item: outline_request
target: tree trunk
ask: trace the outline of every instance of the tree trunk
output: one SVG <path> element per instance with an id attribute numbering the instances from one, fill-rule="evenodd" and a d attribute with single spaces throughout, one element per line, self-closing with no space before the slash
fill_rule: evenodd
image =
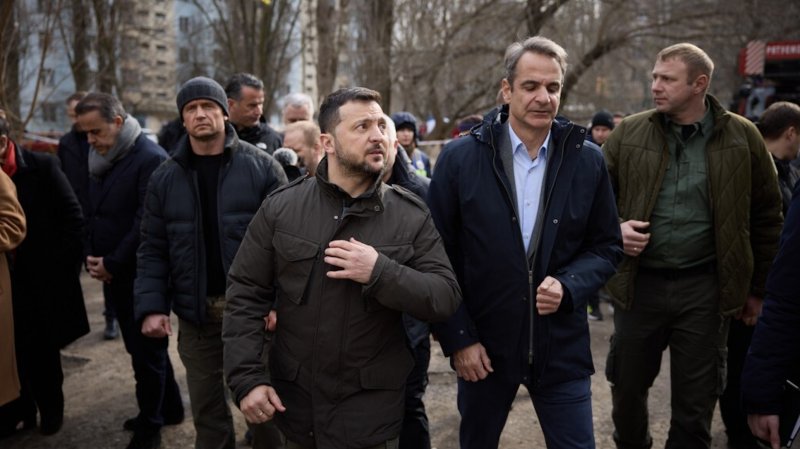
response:
<path id="1" fill-rule="evenodd" d="M 319 105 L 321 99 L 333 91 L 338 71 L 339 55 L 342 41 L 341 25 L 347 3 L 343 1 L 337 10 L 337 0 L 318 0 L 316 12 L 317 42 L 317 86 L 319 98 L 315 99 Z"/>
<path id="2" fill-rule="evenodd" d="M 92 85 L 91 74 L 88 58 L 89 40 L 87 32 L 90 26 L 86 12 L 88 8 L 85 0 L 71 0 L 71 8 L 72 44 L 73 57 L 71 63 L 71 70 L 74 80 L 76 91 L 86 91 L 90 90 Z"/>
<path id="3" fill-rule="evenodd" d="M 20 85 L 19 74 L 20 52 L 20 37 L 16 17 L 15 0 L 5 0 L 0 3 L 0 108 L 4 109 L 12 130 L 20 130 L 20 101 L 19 97 Z M 18 137 L 13 131 L 12 138 Z"/>
<path id="4" fill-rule="evenodd" d="M 377 91 L 381 94 L 383 105 L 391 105 L 391 54 L 394 0 L 368 2 L 359 17 L 361 24 L 362 33 L 359 40 L 359 77 L 358 82 L 362 85 Z"/>

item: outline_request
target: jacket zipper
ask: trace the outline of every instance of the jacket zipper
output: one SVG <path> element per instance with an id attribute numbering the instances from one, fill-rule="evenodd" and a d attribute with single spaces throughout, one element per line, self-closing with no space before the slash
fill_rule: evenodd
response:
<path id="1" fill-rule="evenodd" d="M 533 268 L 529 262 L 527 256 L 527 250 L 523 252 L 524 263 L 528 271 L 529 295 L 528 299 L 529 307 L 529 340 L 528 365 L 532 365 L 533 361 L 533 349 L 535 298 L 533 284 Z M 507 198 L 512 205 L 511 207 L 515 223 L 519 226 L 520 220 L 516 208 L 513 207 L 513 198 L 505 184 L 503 183 L 499 172 L 498 172 L 496 159 L 498 152 L 495 146 L 492 127 L 490 125 L 489 129 L 490 137 L 489 142 L 493 151 L 492 164 L 493 170 L 498 181 L 503 188 Z M 521 243 L 524 250 L 524 242 Z M 518 237 L 521 239 L 521 232 Z"/>
<path id="2" fill-rule="evenodd" d="M 533 266 L 528 260 L 526 251 L 524 256 L 525 260 L 525 264 L 528 269 L 529 299 L 529 307 L 530 319 L 529 323 L 528 356 L 528 365 L 532 366 L 534 355 L 534 335 L 535 327 L 534 323 L 535 313 L 535 294 Z M 497 150 L 494 145 L 494 138 L 492 128 L 489 126 L 490 140 L 490 144 L 493 151 L 493 168 L 495 175 L 502 185 L 508 199 L 513 203 L 513 200 L 508 189 L 502 181 L 498 172 L 496 162 Z M 553 186 L 554 186 L 563 163 L 566 142 L 575 126 L 571 123 L 569 128 L 564 134 L 560 147 L 560 156 L 559 163 L 553 176 Z M 542 213 L 546 215 L 553 192 L 554 188 L 550 188 L 547 194 L 543 208 L 541 209 Z M 541 240 L 541 229 L 539 229 L 535 239 L 531 244 L 536 250 Z M 512 207 L 516 221 L 519 222 L 516 210 Z M 540 227 L 544 226 L 544 219 L 542 219 Z M 547 187 L 545 177 L 545 188 Z"/>

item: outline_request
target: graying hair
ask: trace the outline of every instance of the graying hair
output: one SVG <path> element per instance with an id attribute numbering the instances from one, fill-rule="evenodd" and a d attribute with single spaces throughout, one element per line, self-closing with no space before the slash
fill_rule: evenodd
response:
<path id="1" fill-rule="evenodd" d="M 567 66 L 567 53 L 564 48 L 549 39 L 542 36 L 534 36 L 521 41 L 515 42 L 508 46 L 506 50 L 504 64 L 506 72 L 506 78 L 509 84 L 513 86 L 514 79 L 516 74 L 516 67 L 520 58 L 527 52 L 535 53 L 550 57 L 556 60 L 561 69 L 562 78 L 566 74 Z"/>
<path id="2" fill-rule="evenodd" d="M 308 95 L 304 93 L 298 92 L 288 93 L 282 100 L 284 110 L 288 107 L 299 107 L 304 106 L 308 107 L 311 116 L 313 117 L 315 111 L 313 99 Z"/>

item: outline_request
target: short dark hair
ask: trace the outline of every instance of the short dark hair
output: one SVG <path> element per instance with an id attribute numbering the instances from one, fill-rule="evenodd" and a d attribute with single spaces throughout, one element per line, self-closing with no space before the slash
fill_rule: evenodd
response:
<path id="1" fill-rule="evenodd" d="M 318 119 L 320 127 L 322 133 L 329 133 L 340 123 L 339 109 L 345 104 L 352 101 L 367 102 L 377 102 L 379 105 L 381 101 L 381 95 L 376 91 L 363 87 L 351 87 L 347 88 L 342 88 L 328 95 L 320 106 L 319 119 Z"/>
<path id="2" fill-rule="evenodd" d="M 10 126 L 7 120 L 0 117 L 0 136 L 8 136 L 10 132 Z"/>
<path id="3" fill-rule="evenodd" d="M 109 123 L 113 122 L 116 116 L 124 118 L 128 116 L 119 100 L 115 97 L 106 93 L 93 92 L 86 95 L 75 107 L 75 114 L 78 116 L 94 111 L 98 111 L 103 119 Z"/>
<path id="4" fill-rule="evenodd" d="M 776 139 L 782 135 L 788 128 L 794 126 L 799 133 L 800 131 L 800 106 L 790 102 L 783 101 L 774 103 L 767 108 L 758 121 L 757 126 L 762 135 L 766 139 Z"/>
<path id="5" fill-rule="evenodd" d="M 232 75 L 228 80 L 224 90 L 227 97 L 239 101 L 241 97 L 242 88 L 245 86 L 260 90 L 264 90 L 264 84 L 259 78 L 252 74 L 243 72 Z"/>
<path id="6" fill-rule="evenodd" d="M 68 106 L 70 102 L 76 101 L 80 102 L 82 100 L 88 95 L 88 92 L 84 91 L 77 91 L 66 98 L 65 102 Z"/>

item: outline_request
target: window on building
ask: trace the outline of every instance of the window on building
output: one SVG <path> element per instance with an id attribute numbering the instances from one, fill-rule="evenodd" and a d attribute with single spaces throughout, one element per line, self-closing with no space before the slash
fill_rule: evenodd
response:
<path id="1" fill-rule="evenodd" d="M 166 18 L 166 14 L 162 12 L 156 12 L 155 15 L 157 20 L 165 20 Z"/>
<path id="2" fill-rule="evenodd" d="M 187 63 L 189 60 L 189 49 L 185 47 L 181 47 L 179 50 L 179 62 L 182 63 Z"/>
<path id="3" fill-rule="evenodd" d="M 59 103 L 49 102 L 42 102 L 40 106 L 42 120 L 46 122 L 56 122 L 57 120 Z"/>
<path id="4" fill-rule="evenodd" d="M 189 31 L 189 17 L 185 16 L 183 16 L 179 18 L 179 28 L 180 32 L 184 33 L 188 33 Z"/>
<path id="5" fill-rule="evenodd" d="M 42 68 L 40 76 L 41 76 L 41 84 L 44 86 L 55 86 L 55 70 L 48 68 Z"/>
<path id="6" fill-rule="evenodd" d="M 160 44 L 156 46 L 157 50 L 158 50 L 162 52 L 166 51 L 167 49 L 166 45 Z"/>
<path id="7" fill-rule="evenodd" d="M 39 49 L 42 51 L 46 50 L 45 49 L 45 45 L 48 41 L 49 37 L 47 32 L 41 30 L 38 34 L 38 39 Z"/>

